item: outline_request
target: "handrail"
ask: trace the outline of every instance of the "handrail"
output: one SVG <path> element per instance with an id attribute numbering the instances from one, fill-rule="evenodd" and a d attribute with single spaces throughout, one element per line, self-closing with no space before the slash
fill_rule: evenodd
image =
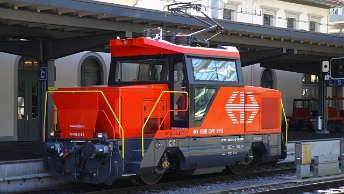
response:
<path id="1" fill-rule="evenodd" d="M 161 98 L 161 96 L 165 93 L 181 93 L 181 94 L 185 93 L 187 95 L 189 94 L 185 91 L 162 91 L 159 96 L 154 105 L 145 122 L 141 130 L 141 135 L 142 157 L 144 156 L 144 129 L 147 123 L 156 107 Z"/>
<path id="2" fill-rule="evenodd" d="M 76 90 L 74 91 L 47 91 L 46 94 L 45 98 L 44 113 L 43 131 L 43 141 L 45 141 L 45 134 L 46 118 L 47 100 L 47 94 L 50 93 L 50 94 L 53 93 L 92 93 L 94 92 L 101 93 L 111 112 L 119 125 L 120 129 L 122 133 L 122 158 L 124 158 L 124 130 L 112 108 L 110 105 L 110 104 L 103 92 L 104 91 L 98 90 Z"/>
<path id="3" fill-rule="evenodd" d="M 188 109 L 188 93 L 185 91 L 171 91 L 168 93 L 173 93 L 186 94 L 185 103 L 186 101 L 185 106 L 185 110 L 173 109 L 175 110 L 168 110 L 165 115 L 159 126 L 158 130 L 160 130 L 161 127 L 168 114 L 171 112 L 186 112 Z"/>
<path id="4" fill-rule="evenodd" d="M 119 116 L 118 114 L 119 122 L 120 124 L 121 118 L 121 98 L 119 95 L 118 102 L 118 112 Z M 120 132 L 121 134 L 121 131 Z"/>
<path id="5" fill-rule="evenodd" d="M 288 123 L 286 118 L 286 114 L 284 108 L 282 99 L 280 99 L 282 109 L 284 117 L 284 120 L 286 124 L 286 141 L 285 146 L 287 146 L 288 142 Z"/>

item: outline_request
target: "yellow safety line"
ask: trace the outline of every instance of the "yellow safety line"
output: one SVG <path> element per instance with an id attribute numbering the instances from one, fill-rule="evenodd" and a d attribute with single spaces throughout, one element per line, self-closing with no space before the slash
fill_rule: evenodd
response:
<path id="1" fill-rule="evenodd" d="M 121 124 L 121 97 L 119 97 L 119 118 L 118 123 L 120 127 L 121 128 L 122 128 L 122 131 L 120 129 L 120 133 L 122 138 L 122 158 L 124 158 L 124 131 L 122 127 Z M 123 134 L 122 132 L 123 131 Z"/>
<path id="2" fill-rule="evenodd" d="M 282 111 L 283 109 L 284 118 L 286 125 L 286 139 L 285 146 L 287 146 L 288 142 L 288 123 L 286 117 L 286 115 L 283 104 L 282 99 L 280 99 L 281 103 Z"/>
<path id="3" fill-rule="evenodd" d="M 44 112 L 43 127 L 42 132 L 43 130 L 43 138 L 42 136 L 43 142 L 47 141 L 45 139 L 46 134 L 45 133 L 46 119 L 46 113 L 47 99 L 47 94 L 48 94 L 46 91 L 45 97 Z"/>
<path id="4" fill-rule="evenodd" d="M 186 91 L 162 91 L 160 94 L 160 95 L 154 105 L 145 122 L 141 130 L 142 130 L 141 138 L 142 142 L 142 158 L 144 155 L 144 129 L 147 123 L 156 107 L 161 98 L 161 97 L 163 94 L 164 93 L 176 93 L 189 95 L 188 94 Z"/>
<path id="5" fill-rule="evenodd" d="M 118 101 L 118 105 L 119 111 L 118 109 L 119 113 L 118 111 L 119 115 L 118 118 L 119 116 L 119 121 L 121 121 L 121 97 L 119 97 Z M 120 130 L 120 132 L 121 132 L 121 131 Z"/>
<path id="6" fill-rule="evenodd" d="M 102 91 L 98 90 L 78 90 L 76 91 L 47 91 L 46 94 L 44 112 L 44 117 L 43 132 L 44 136 L 45 134 L 45 130 L 44 130 L 46 123 L 46 113 L 47 95 L 49 93 L 88 93 L 97 92 L 101 93 L 103 97 L 111 111 L 114 117 L 119 125 L 120 128 L 122 133 L 122 158 L 124 158 L 124 130 L 113 110 L 108 101 L 106 97 Z"/>
<path id="7" fill-rule="evenodd" d="M 54 131 L 56 131 L 57 117 L 57 111 L 56 113 L 57 109 L 55 104 L 54 106 L 54 112 L 53 110 L 54 114 L 53 113 L 54 121 L 53 123 L 54 125 Z"/>

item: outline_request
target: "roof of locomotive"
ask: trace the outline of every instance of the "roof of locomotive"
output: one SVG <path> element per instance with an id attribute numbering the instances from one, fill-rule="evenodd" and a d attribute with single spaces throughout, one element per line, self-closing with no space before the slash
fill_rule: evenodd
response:
<path id="1" fill-rule="evenodd" d="M 261 93 L 269 91 L 270 92 L 274 92 L 281 93 L 281 92 L 275 89 L 261 87 L 255 86 L 244 86 L 246 92 L 247 91 L 251 91 L 251 92 L 253 91 L 257 93 Z"/>
<path id="2" fill-rule="evenodd" d="M 110 48 L 111 56 L 114 57 L 136 56 L 149 55 L 172 54 L 186 54 L 199 55 L 220 57 L 229 58 L 239 58 L 240 56 L 239 51 L 234 47 L 227 47 L 227 49 L 222 49 L 199 47 L 195 47 L 179 45 L 174 44 L 164 40 L 156 40 L 149 38 L 129 38 L 127 39 L 118 39 L 110 40 Z"/>

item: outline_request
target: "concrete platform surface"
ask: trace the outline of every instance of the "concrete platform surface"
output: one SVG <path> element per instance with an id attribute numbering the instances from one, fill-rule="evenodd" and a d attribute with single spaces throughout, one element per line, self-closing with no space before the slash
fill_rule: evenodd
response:
<path id="1" fill-rule="evenodd" d="M 29 191 L 46 188 L 59 186 L 60 185 L 64 185 L 69 184 L 64 181 L 58 180 L 54 180 L 50 174 L 46 172 L 43 166 L 42 159 L 32 159 L 30 160 L 21 160 L 5 162 L 0 162 L 0 193 L 9 193 Z"/>

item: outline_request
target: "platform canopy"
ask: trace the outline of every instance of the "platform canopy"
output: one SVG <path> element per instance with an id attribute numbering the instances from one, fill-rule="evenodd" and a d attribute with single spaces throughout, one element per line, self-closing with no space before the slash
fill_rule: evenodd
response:
<path id="1" fill-rule="evenodd" d="M 134 7 L 86 0 L 0 0 L 0 51 L 25 56 L 47 59 L 55 59 L 86 50 L 109 52 L 109 40 L 119 37 L 140 37 L 145 28 L 163 27 L 165 30 L 186 33 L 190 33 L 203 28 L 202 24 L 184 17 L 169 14 L 165 16 L 165 12 Z M 259 63 L 266 67 L 303 73 L 318 74 L 320 65 L 323 60 L 328 60 L 334 57 L 342 57 L 344 53 L 344 37 L 308 31 L 250 24 L 225 20 L 217 20 L 224 28 L 224 32 L 211 40 L 211 46 L 220 45 L 236 46 L 240 52 L 243 66 Z M 336 6 L 337 2 L 329 1 L 325 4 L 314 1 L 308 0 L 303 2 L 315 4 L 329 8 Z M 215 33 L 201 34 L 199 38 L 208 38 Z"/>

